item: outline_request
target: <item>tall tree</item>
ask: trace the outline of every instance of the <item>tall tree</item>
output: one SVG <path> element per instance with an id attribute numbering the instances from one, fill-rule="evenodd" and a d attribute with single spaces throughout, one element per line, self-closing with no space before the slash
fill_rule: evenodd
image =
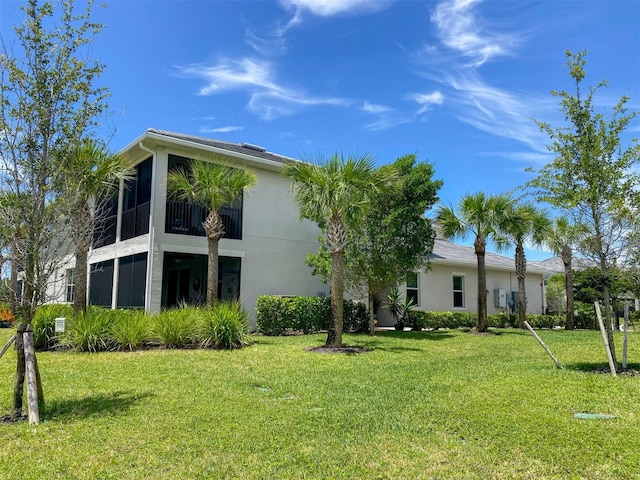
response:
<path id="1" fill-rule="evenodd" d="M 470 236 L 474 237 L 474 248 L 477 259 L 478 278 L 477 305 L 477 317 L 476 332 L 486 332 L 488 328 L 486 274 L 485 260 L 487 243 L 497 239 L 500 226 L 504 224 L 506 217 L 513 208 L 513 200 L 507 195 L 487 195 L 482 192 L 468 194 L 461 198 L 457 207 L 449 206 L 441 206 L 437 209 L 435 220 L 441 234 L 444 238 L 451 239 L 459 238 L 464 239 Z"/>
<path id="2" fill-rule="evenodd" d="M 78 12 L 71 0 L 66 0 L 58 4 L 28 0 L 24 8 L 25 18 L 23 24 L 15 28 L 17 40 L 15 52 L 2 42 L 0 58 L 0 154 L 2 188 L 22 198 L 17 219 L 24 227 L 20 264 L 23 269 L 24 294 L 21 312 L 23 324 L 19 331 L 30 323 L 35 307 L 42 301 L 47 283 L 57 267 L 56 259 L 61 257 L 64 249 L 69 250 L 56 200 L 58 193 L 52 187 L 52 179 L 60 167 L 56 152 L 73 150 L 106 110 L 107 89 L 95 85 L 104 68 L 99 62 L 90 60 L 90 45 L 95 35 L 101 31 L 102 26 L 91 19 L 93 2 L 89 0 L 83 12 Z M 19 350 L 14 396 L 14 417 L 21 416 L 24 372 L 23 351 Z"/>
<path id="3" fill-rule="evenodd" d="M 299 210 L 301 219 L 308 219 L 318 224 L 325 234 L 325 241 L 331 257 L 331 289 L 332 323 L 328 333 L 326 345 L 338 347 L 342 345 L 344 282 L 344 258 L 349 239 L 349 231 L 357 232 L 367 212 L 371 208 L 372 199 L 382 190 L 388 187 L 395 174 L 392 170 L 384 171 L 375 169 L 373 158 L 368 155 L 349 157 L 337 153 L 327 159 L 320 159 L 316 162 L 297 162 L 286 164 L 282 173 L 292 179 L 295 202 Z"/>
<path id="4" fill-rule="evenodd" d="M 373 334 L 375 330 L 374 308 L 375 298 L 384 289 L 395 287 L 404 280 L 407 273 L 426 267 L 432 250 L 435 235 L 430 221 L 425 218 L 425 212 L 437 202 L 437 191 L 443 183 L 438 180 L 433 180 L 433 166 L 425 162 L 417 162 L 414 154 L 399 157 L 393 164 L 381 166 L 380 170 L 394 172 L 397 176 L 390 190 L 385 189 L 372 196 L 370 209 L 357 231 L 349 231 L 349 240 L 345 253 L 345 280 L 346 288 L 368 296 L 370 321 L 368 333 Z M 324 243 L 319 254 L 309 254 L 307 263 L 313 267 L 316 272 L 323 268 L 323 276 L 330 277 L 331 263 L 325 259 L 329 256 Z"/>
<path id="5" fill-rule="evenodd" d="M 560 256 L 564 267 L 564 275 L 566 302 L 566 311 L 565 330 L 573 330 L 575 326 L 574 315 L 573 266 L 573 250 L 575 245 L 579 244 L 581 240 L 588 232 L 586 228 L 580 224 L 572 224 L 565 216 L 560 216 L 555 219 L 553 224 L 546 236 L 545 243 L 552 251 L 556 255 Z"/>
<path id="6" fill-rule="evenodd" d="M 528 184 L 533 188 L 538 199 L 565 211 L 574 223 L 581 223 L 588 228 L 589 234 L 580 246 L 581 253 L 597 263 L 605 280 L 603 288 L 607 334 L 609 343 L 615 360 L 614 338 L 611 323 L 611 308 L 609 286 L 610 272 L 626 248 L 626 236 L 634 220 L 632 207 L 638 205 L 640 179 L 635 168 L 640 158 L 640 146 L 635 138 L 626 147 L 620 138 L 638 112 L 628 112 L 626 105 L 629 99 L 624 95 L 607 115 L 596 111 L 595 93 L 608 83 L 603 81 L 583 92 L 582 83 L 585 77 L 586 51 L 576 53 L 566 52 L 570 74 L 575 84 L 575 95 L 564 91 L 551 91 L 552 95 L 560 98 L 561 109 L 565 116 L 567 124 L 554 128 L 546 122 L 537 122 L 541 130 L 549 135 L 552 142 L 547 148 L 556 155 L 555 159 L 534 173 L 538 176 Z"/>
<path id="7" fill-rule="evenodd" d="M 535 246 L 541 246 L 547 236 L 551 223 L 546 213 L 530 203 L 522 203 L 520 204 L 513 204 L 512 209 L 508 212 L 499 228 L 498 245 L 500 249 L 509 245 L 515 247 L 515 271 L 518 283 L 518 318 L 520 329 L 525 327 L 527 301 L 526 292 L 526 259 L 524 247 L 526 241 Z"/>
<path id="8" fill-rule="evenodd" d="M 168 194 L 177 200 L 192 203 L 208 210 L 208 214 L 202 223 L 208 242 L 207 301 L 207 305 L 213 305 L 217 302 L 218 270 L 219 255 L 218 250 L 219 242 L 225 233 L 223 221 L 219 213 L 220 209 L 241 199 L 244 191 L 254 186 L 257 182 L 257 177 L 252 171 L 209 161 L 192 161 L 187 169 L 183 168 L 169 172 L 167 182 Z"/>
<path id="9" fill-rule="evenodd" d="M 61 152 L 60 169 L 56 178 L 56 186 L 61 192 L 60 203 L 68 220 L 75 251 L 75 262 L 74 309 L 77 313 L 86 311 L 87 293 L 87 270 L 89 249 L 94 236 L 94 227 L 104 209 L 104 206 L 118 189 L 120 182 L 130 176 L 130 170 L 124 157 L 109 152 L 104 145 L 100 144 L 97 140 L 87 138 L 72 152 Z"/>

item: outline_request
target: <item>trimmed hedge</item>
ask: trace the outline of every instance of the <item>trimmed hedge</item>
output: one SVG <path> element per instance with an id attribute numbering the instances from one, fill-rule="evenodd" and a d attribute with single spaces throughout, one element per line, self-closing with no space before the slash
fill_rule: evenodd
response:
<path id="1" fill-rule="evenodd" d="M 477 319 L 476 313 L 466 312 L 412 311 L 411 316 L 412 327 L 414 330 L 429 329 L 438 329 L 475 328 Z M 551 328 L 564 326 L 565 317 L 556 315 L 527 314 L 526 319 L 529 324 L 534 328 Z M 489 327 L 500 328 L 510 328 L 518 326 L 518 319 L 516 314 L 494 314 L 488 316 L 488 323 Z"/>
<path id="2" fill-rule="evenodd" d="M 260 296 L 256 303 L 257 319 L 256 326 L 258 331 L 264 335 L 273 336 L 283 335 L 292 331 L 301 331 L 306 334 L 313 333 L 328 329 L 331 316 L 331 299 L 327 297 L 293 297 L 271 296 Z M 344 316 L 343 331 L 360 333 L 368 331 L 369 321 L 365 305 L 360 302 L 344 300 Z"/>

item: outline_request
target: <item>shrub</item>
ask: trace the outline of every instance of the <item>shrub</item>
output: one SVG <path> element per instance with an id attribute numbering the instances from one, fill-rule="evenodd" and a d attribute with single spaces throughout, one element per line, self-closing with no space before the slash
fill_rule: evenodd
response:
<path id="1" fill-rule="evenodd" d="M 55 332 L 55 319 L 60 317 L 67 319 L 67 326 L 74 315 L 72 306 L 68 304 L 53 304 L 49 305 L 43 305 L 37 308 L 31 323 L 34 335 L 34 345 L 36 349 L 43 350 L 50 350 L 55 348 L 57 343 L 57 336 Z"/>
<path id="2" fill-rule="evenodd" d="M 151 329 L 149 316 L 144 311 L 138 310 L 119 310 L 115 316 L 113 323 L 109 324 L 109 339 L 120 349 L 126 349 L 130 351 L 140 348 L 151 339 Z"/>
<path id="3" fill-rule="evenodd" d="M 93 306 L 89 306 L 86 313 L 73 316 L 67 321 L 66 330 L 60 337 L 60 344 L 78 351 L 94 352 L 110 350 L 114 349 L 114 345 L 109 335 L 109 331 L 110 325 L 114 322 L 117 311 Z"/>
<path id="4" fill-rule="evenodd" d="M 240 348 L 249 345 L 248 314 L 242 307 L 240 302 L 223 302 L 202 310 L 202 330 L 201 345 L 205 347 L 228 349 Z"/>
<path id="5" fill-rule="evenodd" d="M 424 311 L 415 311 L 411 313 L 412 322 L 422 328 L 440 329 L 475 328 L 477 320 L 477 314 L 472 312 Z M 541 315 L 527 314 L 527 320 L 533 328 L 551 328 L 564 325 L 564 317 L 553 315 Z M 517 325 L 517 316 L 514 314 L 502 314 L 488 315 L 488 322 L 490 327 L 499 328 L 513 327 Z"/>
<path id="6" fill-rule="evenodd" d="M 344 301 L 344 319 L 343 330 L 347 332 L 360 333 L 367 333 L 369 330 L 369 316 L 365 305 L 361 302 L 349 301 Z"/>
<path id="7" fill-rule="evenodd" d="M 153 316 L 151 320 L 151 328 L 152 336 L 161 342 L 165 348 L 181 348 L 192 344 L 196 341 L 200 327 L 200 321 L 201 311 L 196 307 L 182 306 L 178 308 L 166 310 Z"/>
<path id="8" fill-rule="evenodd" d="M 10 309 L 3 306 L 1 306 L 0 309 L 0 326 L 4 327 L 8 327 L 12 326 L 13 322 L 15 321 L 15 317 L 13 313 L 12 313 Z"/>

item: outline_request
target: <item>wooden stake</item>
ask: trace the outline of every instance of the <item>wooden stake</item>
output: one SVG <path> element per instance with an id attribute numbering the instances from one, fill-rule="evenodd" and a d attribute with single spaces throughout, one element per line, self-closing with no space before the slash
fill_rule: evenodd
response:
<path id="1" fill-rule="evenodd" d="M 543 348 L 553 360 L 559 369 L 563 369 L 563 367 L 540 337 L 537 334 L 527 321 L 524 321 L 524 324 L 526 327 L 534 336 Z"/>
<path id="2" fill-rule="evenodd" d="M 13 335 L 8 341 L 5 345 L 0 352 L 0 359 L 4 354 L 4 353 L 8 350 L 11 345 L 16 339 L 16 335 Z"/>
<path id="3" fill-rule="evenodd" d="M 28 331 L 23 334 L 24 342 L 25 358 L 26 368 L 27 388 L 28 410 L 29 424 L 39 425 L 39 415 L 37 377 L 35 363 L 35 353 L 33 339 L 33 332 Z"/>
<path id="4" fill-rule="evenodd" d="M 612 376 L 617 377 L 615 364 L 614 364 L 606 330 L 603 321 L 600 308 L 599 302 L 595 300 L 594 304 L 596 311 L 597 317 L 603 340 L 609 363 L 610 369 Z"/>

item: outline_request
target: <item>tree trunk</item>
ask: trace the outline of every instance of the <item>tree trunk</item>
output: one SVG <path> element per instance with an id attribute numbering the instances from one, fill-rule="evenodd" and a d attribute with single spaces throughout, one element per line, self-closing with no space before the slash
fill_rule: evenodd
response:
<path id="1" fill-rule="evenodd" d="M 609 278 L 608 274 L 605 278 L 605 282 L 603 288 L 604 299 L 605 313 L 605 327 L 607 335 L 609 345 L 614 365 L 617 365 L 617 361 L 615 347 L 613 331 L 611 319 L 611 303 L 610 299 Z"/>
<path id="2" fill-rule="evenodd" d="M 575 328 L 574 323 L 574 312 L 575 308 L 574 305 L 573 286 L 572 263 L 572 252 L 570 247 L 565 246 L 562 251 L 562 259 L 564 264 L 565 274 L 566 311 L 565 330 L 572 330 Z"/>
<path id="3" fill-rule="evenodd" d="M 375 332 L 376 321 L 374 315 L 374 303 L 375 291 L 374 293 L 370 287 L 368 290 L 368 298 L 369 320 L 369 334 L 374 336 Z"/>
<path id="4" fill-rule="evenodd" d="M 26 372 L 23 335 L 28 325 L 22 322 L 17 329 L 15 347 L 17 355 L 16 374 L 14 385 L 13 409 L 11 417 L 13 421 L 20 419 L 22 414 L 24 390 L 25 372 Z"/>
<path id="5" fill-rule="evenodd" d="M 11 247 L 11 264 L 10 281 L 9 304 L 9 308 L 15 317 L 18 313 L 18 268 L 18 259 L 17 246 L 15 241 Z"/>
<path id="6" fill-rule="evenodd" d="M 477 319 L 476 332 L 486 332 L 488 328 L 487 311 L 487 300 L 486 277 L 485 259 L 486 249 L 486 239 L 478 234 L 474 243 L 475 252 L 477 257 L 478 277 L 477 281 L 478 285 L 477 296 Z"/>
<path id="7" fill-rule="evenodd" d="M 217 302 L 219 254 L 218 251 L 219 241 L 224 235 L 224 225 L 222 219 L 216 211 L 211 211 L 202 224 L 206 233 L 208 240 L 208 258 L 207 281 L 207 306 L 213 306 Z"/>
<path id="8" fill-rule="evenodd" d="M 518 281 L 518 311 L 519 325 L 521 329 L 525 329 L 527 299 L 526 294 L 525 278 L 526 276 L 526 260 L 523 245 L 519 244 L 516 248 L 516 274 Z"/>
<path id="9" fill-rule="evenodd" d="M 343 302 L 344 296 L 344 253 L 342 250 L 331 254 L 332 260 L 332 279 L 331 298 L 332 326 L 329 330 L 326 343 L 327 346 L 342 347 L 343 314 L 344 306 Z"/>
<path id="10" fill-rule="evenodd" d="M 76 262 L 74 276 L 74 295 L 73 300 L 74 312 L 77 314 L 86 312 L 87 302 L 86 303 L 87 293 L 87 265 L 89 245 L 84 238 L 76 240 L 76 250 L 75 254 L 76 258 Z"/>

